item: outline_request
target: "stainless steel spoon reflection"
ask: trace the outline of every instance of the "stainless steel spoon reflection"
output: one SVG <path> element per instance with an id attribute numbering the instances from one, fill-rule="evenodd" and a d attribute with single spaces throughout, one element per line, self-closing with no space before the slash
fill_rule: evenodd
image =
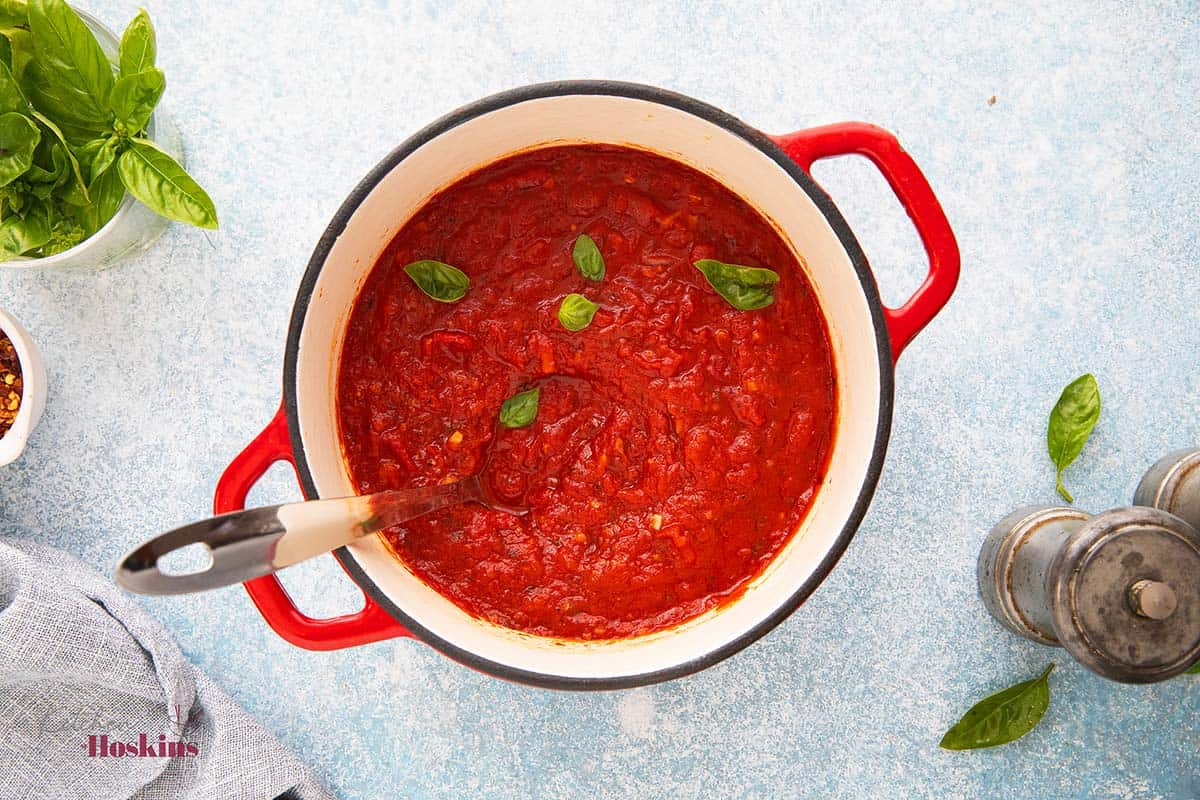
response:
<path id="1" fill-rule="evenodd" d="M 115 573 L 116 583 L 132 592 L 150 595 L 183 594 L 222 587 L 260 577 L 349 544 L 353 541 L 439 509 L 470 502 L 518 516 L 525 514 L 526 509 L 497 502 L 478 475 L 451 484 L 388 491 L 362 496 L 292 503 L 230 513 L 181 527 L 152 539 L 124 556 Z M 205 570 L 169 575 L 158 568 L 160 558 L 197 543 L 207 548 L 212 560 Z"/>

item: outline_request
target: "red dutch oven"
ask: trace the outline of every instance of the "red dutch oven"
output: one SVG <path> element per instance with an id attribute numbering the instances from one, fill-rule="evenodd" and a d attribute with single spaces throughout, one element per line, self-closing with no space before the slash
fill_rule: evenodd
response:
<path id="1" fill-rule="evenodd" d="M 342 455 L 334 397 L 342 337 L 355 297 L 372 266 L 401 224 L 435 193 L 462 176 L 506 156 L 544 144 L 578 142 L 623 144 L 679 160 L 717 179 L 771 220 L 805 267 L 828 323 L 838 382 L 838 417 L 828 472 L 810 510 L 786 546 L 738 599 L 671 629 L 629 639 L 598 642 L 564 641 L 529 635 L 471 617 L 417 578 L 374 536 L 336 552 L 337 559 L 366 595 L 361 611 L 321 620 L 298 611 L 274 575 L 244 584 L 268 624 L 289 643 L 315 650 L 335 650 L 397 637 L 416 637 L 466 665 L 508 679 L 554 688 L 609 689 L 667 680 L 704 668 L 747 646 L 793 612 L 815 589 L 843 553 L 865 513 L 881 470 L 890 431 L 895 359 L 950 298 L 959 277 L 959 254 L 951 228 L 925 177 L 892 135 L 866 123 L 836 124 L 778 136 L 767 135 L 712 106 L 659 88 L 612 82 L 584 81 L 534 85 L 492 96 L 457 111 L 425 128 L 388 155 L 349 195 L 319 241 L 298 292 L 286 347 L 283 406 L 273 420 L 230 465 L 216 488 L 215 513 L 241 510 L 251 487 L 275 461 L 291 461 L 307 498 L 342 496 L 355 493 Z M 808 174 L 814 160 L 849 154 L 864 155 L 878 167 L 912 219 L 929 257 L 929 272 L 919 289 L 898 309 L 883 306 L 863 252 L 833 202 Z"/>

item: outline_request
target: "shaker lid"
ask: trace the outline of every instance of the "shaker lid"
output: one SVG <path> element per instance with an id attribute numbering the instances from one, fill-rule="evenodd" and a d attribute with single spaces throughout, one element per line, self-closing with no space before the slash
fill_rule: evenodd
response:
<path id="1" fill-rule="evenodd" d="M 1050 593 L 1054 628 L 1061 643 L 1085 666 L 1102 675 L 1122 682 L 1141 683 L 1162 680 L 1184 671 L 1200 657 L 1200 532 L 1176 516 L 1151 508 L 1136 507 L 1113 510 L 1090 520 L 1073 533 L 1051 564 L 1046 587 Z"/>

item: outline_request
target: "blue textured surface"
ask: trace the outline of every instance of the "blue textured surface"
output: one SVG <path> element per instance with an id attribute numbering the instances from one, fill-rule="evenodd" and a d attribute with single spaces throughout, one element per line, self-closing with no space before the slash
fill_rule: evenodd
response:
<path id="1" fill-rule="evenodd" d="M 465 102 L 520 84 L 567 77 L 617 78 L 659 84 L 711 102 L 770 132 L 863 118 L 895 131 L 926 172 L 959 236 L 964 276 L 953 302 L 901 360 L 890 455 L 871 511 L 843 561 L 810 601 L 768 637 L 727 662 L 689 679 L 639 690 L 581 696 L 528 689 L 478 675 L 409 640 L 320 655 L 289 647 L 266 628 L 241 589 L 146 603 L 177 635 L 184 651 L 348 798 L 1008 797 L 1193 798 L 1200 796 L 1200 677 L 1135 688 L 1097 679 L 1059 652 L 1016 639 L 992 622 L 974 594 L 974 557 L 989 524 L 1020 503 L 1055 500 L 1043 439 L 1046 414 L 1062 386 L 1084 370 L 1098 374 L 1106 406 L 1095 436 L 1067 477 L 1082 507 L 1098 510 L 1127 502 L 1141 470 L 1171 448 L 1200 444 L 1200 245 L 1200 10 L 1187 4 L 1035 3 L 988 10 L 971 3 L 894 4 L 884 12 L 828 3 L 804 10 L 782 3 L 734 12 L 718 3 L 539 5 L 400 3 L 224 3 L 150 2 L 168 82 L 165 104 L 182 129 L 192 171 L 217 200 L 223 228 L 211 236 L 176 225 L 147 253 L 103 275 L 0 273 L 0 303 L 29 327 L 42 346 L 54 386 L 45 419 L 25 460 L 0 472 L 0 530 L 65 546 L 104 571 L 146 535 L 207 513 L 216 476 L 275 410 L 289 305 L 310 251 L 347 190 L 391 148 L 428 121 Z M 839 203 L 877 269 L 885 300 L 901 301 L 924 271 L 918 241 L 879 177 L 862 161 L 822 162 L 815 171 Z M 1036 673 L 1052 658 L 1058 662 L 1047 719 L 1021 742 L 992 752 L 946 753 L 936 747 L 942 732 L 978 697 Z M 352 607 L 356 593 L 329 558 L 290 572 L 284 580 L 310 612 L 327 614 Z M 134 15 L 135 2 L 94 2 L 87 6 L 116 27 Z M 276 470 L 253 499 L 296 498 L 295 483 Z"/>

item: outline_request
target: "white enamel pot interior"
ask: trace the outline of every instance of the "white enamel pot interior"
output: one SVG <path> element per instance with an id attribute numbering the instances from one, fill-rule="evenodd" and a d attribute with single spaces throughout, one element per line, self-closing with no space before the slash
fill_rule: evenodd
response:
<path id="1" fill-rule="evenodd" d="M 467 665 L 510 679 L 559 688 L 617 688 L 676 677 L 707 666 L 746 646 L 787 616 L 815 589 L 841 554 L 865 512 L 881 468 L 890 424 L 893 376 L 887 334 L 874 283 L 858 245 L 827 196 L 765 136 L 711 106 L 655 88 L 605 82 L 575 82 L 528 87 L 489 98 L 432 124 L 388 157 L 350 196 L 317 247 L 294 309 L 285 365 L 285 402 L 297 465 L 308 496 L 332 497 L 356 493 L 340 449 L 335 400 L 338 364 L 345 326 L 357 294 L 376 259 L 402 224 L 436 192 L 468 173 L 511 154 L 544 145 L 587 142 L 628 145 L 668 156 L 709 174 L 741 196 L 773 222 L 797 254 L 825 312 L 836 362 L 838 416 L 830 466 L 812 507 L 786 547 L 737 600 L 679 626 L 639 638 L 599 642 L 562 641 L 520 633 L 471 617 L 415 576 L 375 536 L 339 551 L 340 559 L 364 590 L 417 636 Z"/>

